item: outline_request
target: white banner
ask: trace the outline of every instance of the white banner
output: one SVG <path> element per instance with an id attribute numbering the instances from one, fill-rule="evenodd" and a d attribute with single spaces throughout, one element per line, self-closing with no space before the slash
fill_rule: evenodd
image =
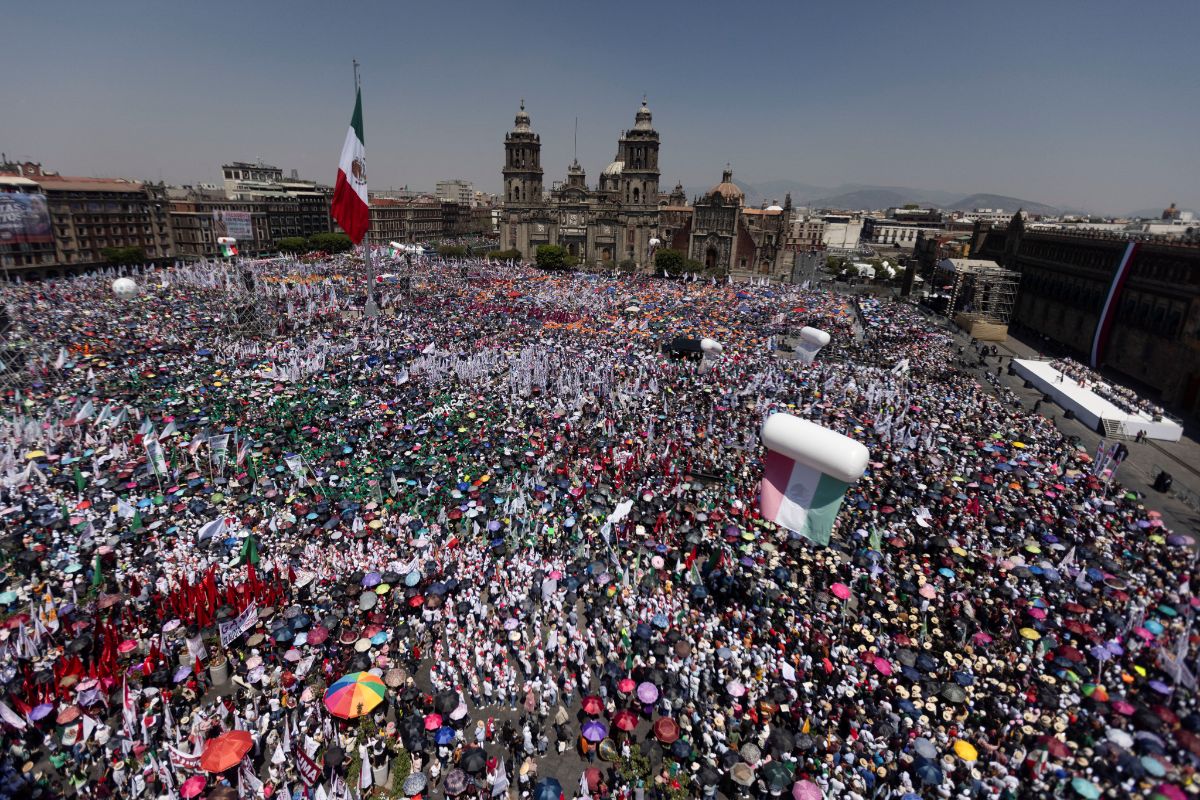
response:
<path id="1" fill-rule="evenodd" d="M 258 610 L 256 602 L 252 602 L 242 613 L 232 620 L 219 625 L 219 630 L 222 647 L 226 647 L 245 632 L 253 628 L 257 621 Z"/>

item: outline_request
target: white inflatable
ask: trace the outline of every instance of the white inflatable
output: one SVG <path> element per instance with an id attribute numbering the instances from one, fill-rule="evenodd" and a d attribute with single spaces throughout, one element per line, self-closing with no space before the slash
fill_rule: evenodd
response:
<path id="1" fill-rule="evenodd" d="M 798 358 L 803 363 L 811 363 L 819 351 L 829 343 L 830 335 L 822 330 L 807 326 L 798 333 L 800 341 L 795 350 Z"/>
<path id="2" fill-rule="evenodd" d="M 112 285 L 113 294 L 120 300 L 130 300 L 134 298 L 138 295 L 139 291 L 138 284 L 132 279 L 127 277 L 123 277 L 115 280 Z"/>
<path id="3" fill-rule="evenodd" d="M 718 342 L 710 338 L 702 338 L 700 342 L 701 349 L 705 354 L 714 355 L 720 355 L 723 351 L 723 346 Z"/>
<path id="4" fill-rule="evenodd" d="M 766 419 L 761 432 L 761 439 L 767 450 L 760 496 L 762 516 L 819 544 L 828 544 L 846 489 L 861 478 L 868 464 L 869 452 L 864 445 L 835 431 L 791 415 L 778 413 Z"/>

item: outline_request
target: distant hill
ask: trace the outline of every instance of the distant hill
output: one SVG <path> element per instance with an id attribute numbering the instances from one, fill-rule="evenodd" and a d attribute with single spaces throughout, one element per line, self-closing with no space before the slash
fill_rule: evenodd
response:
<path id="1" fill-rule="evenodd" d="M 946 207 L 948 210 L 969 211 L 979 208 L 985 208 L 1002 209 L 1014 212 L 1019 208 L 1032 215 L 1056 215 L 1062 213 L 1063 209 L 1032 201 L 1006 196 L 990 194 L 972 194 Z"/>
<path id="2" fill-rule="evenodd" d="M 881 210 L 913 203 L 950 210 L 969 211 L 979 208 L 998 208 L 1013 212 L 1020 208 L 1033 215 L 1054 215 L 1066 212 L 1086 213 L 1013 197 L 984 193 L 978 193 L 965 196 L 959 193 L 909 187 L 854 184 L 845 184 L 835 187 L 824 187 L 787 179 L 776 179 L 753 184 L 734 178 L 733 182 L 744 192 L 747 206 L 758 206 L 765 202 L 782 202 L 790 192 L 794 206 L 862 210 Z M 684 188 L 689 200 L 710 191 L 711 185 Z M 1162 211 L 1156 211 L 1150 216 L 1157 217 Z"/>

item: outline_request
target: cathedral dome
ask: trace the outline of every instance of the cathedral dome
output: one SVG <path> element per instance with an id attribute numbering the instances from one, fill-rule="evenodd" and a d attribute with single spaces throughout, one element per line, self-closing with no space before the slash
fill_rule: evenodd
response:
<path id="1" fill-rule="evenodd" d="M 640 109 L 636 114 L 634 130 L 645 131 L 652 131 L 652 116 L 644 98 Z"/>
<path id="2" fill-rule="evenodd" d="M 514 132 L 528 132 L 531 130 L 530 123 L 530 117 L 525 110 L 524 102 L 522 98 L 519 110 L 515 118 L 514 127 Z"/>
<path id="3" fill-rule="evenodd" d="M 776 203 L 767 207 L 765 210 L 771 212 L 780 212 L 784 209 Z"/>
<path id="4" fill-rule="evenodd" d="M 741 202 L 744 197 L 743 191 L 732 182 L 732 171 L 727 169 L 723 173 L 722 181 L 710 190 L 709 195 L 720 195 L 725 201 L 732 202 Z"/>
<path id="5" fill-rule="evenodd" d="M 608 165 L 603 171 L 603 175 L 608 176 L 620 176 L 622 173 L 624 165 L 624 161 L 615 160 Z"/>

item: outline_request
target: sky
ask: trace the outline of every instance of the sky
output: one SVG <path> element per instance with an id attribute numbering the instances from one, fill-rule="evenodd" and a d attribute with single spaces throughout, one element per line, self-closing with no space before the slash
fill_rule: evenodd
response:
<path id="1" fill-rule="evenodd" d="M 219 182 L 222 162 L 259 159 L 331 185 L 353 105 L 352 58 L 361 62 L 365 134 L 370 188 L 432 188 L 439 178 L 465 178 L 486 191 L 500 191 L 504 138 L 522 97 L 542 142 L 546 185 L 565 178 L 578 117 L 578 158 L 594 184 L 645 94 L 661 137 L 662 187 L 716 184 L 727 161 L 738 179 L 751 183 L 783 178 L 830 188 L 849 183 L 1000 194 L 1106 214 L 1170 204 L 1200 210 L 1200 47 L 1194 46 L 1200 7 L 1198 2 L 894 2 L 820 3 L 648 2 L 309 2 L 305 0 L 14 3 L 4 13 L 8 79 L 0 84 L 0 149 L 11 159 L 34 160 L 65 174 L 128 177 L 182 183 Z"/>

